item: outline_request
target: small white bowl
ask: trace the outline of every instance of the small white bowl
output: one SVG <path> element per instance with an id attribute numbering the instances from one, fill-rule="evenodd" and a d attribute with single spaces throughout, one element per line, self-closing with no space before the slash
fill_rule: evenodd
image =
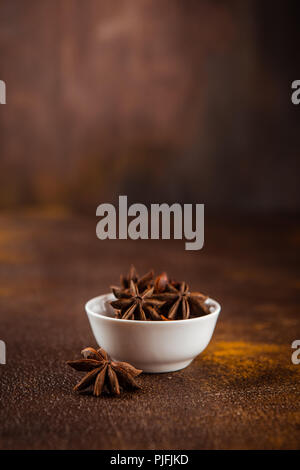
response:
<path id="1" fill-rule="evenodd" d="M 186 320 L 166 321 L 147 321 L 114 319 L 114 311 L 109 302 L 115 299 L 114 294 L 105 294 L 90 300 L 86 303 L 85 307 L 93 333 L 98 344 L 105 349 L 114 360 L 128 362 L 145 372 L 152 373 L 158 373 L 175 371 L 187 367 L 197 355 L 201 353 L 210 342 L 221 308 L 218 302 L 210 298 L 205 301 L 210 307 L 211 313 L 204 316 Z"/>

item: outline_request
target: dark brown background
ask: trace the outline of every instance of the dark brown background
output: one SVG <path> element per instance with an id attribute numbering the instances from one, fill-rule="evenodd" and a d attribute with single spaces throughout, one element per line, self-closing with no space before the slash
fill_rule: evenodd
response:
<path id="1" fill-rule="evenodd" d="M 299 146 L 298 135 L 300 108 L 291 104 L 291 82 L 299 77 L 299 2 L 248 0 L 209 1 L 181 0 L 2 0 L 0 6 L 0 78 L 7 83 L 7 104 L 0 107 L 0 338 L 7 344 L 7 364 L 0 367 L 0 449 L 256 449 L 300 449 L 300 367 L 291 363 L 291 342 L 300 338 L 299 310 L 300 304 Z M 66 367 L 65 360 L 76 358 L 83 347 L 95 344 L 84 310 L 85 301 L 105 291 L 133 261 L 141 274 L 151 267 L 188 281 L 193 289 L 205 292 L 222 303 L 222 312 L 210 345 L 187 369 L 171 374 L 141 376 L 142 391 L 117 398 L 79 396 L 71 391 L 79 376 Z M 103 202 L 115 202 L 119 194 L 127 194 L 130 202 L 188 202 L 205 204 L 205 247 L 200 252 L 185 252 L 184 241 L 99 241 L 95 234 L 97 205 Z"/>
<path id="2" fill-rule="evenodd" d="M 298 78 L 299 2 L 244 0 L 210 1 L 184 0 L 84 0 L 3 0 L 1 4 L 0 33 L 1 78 L 7 83 L 7 105 L 0 108 L 0 138 L 1 146 L 0 203 L 3 208 L 26 204 L 59 204 L 93 213 L 100 202 L 115 200 L 117 194 L 127 194 L 133 202 L 173 201 L 186 202 L 204 201 L 211 210 L 298 210 L 300 206 L 298 183 L 299 160 L 298 149 L 299 109 L 291 103 L 291 82 Z"/>

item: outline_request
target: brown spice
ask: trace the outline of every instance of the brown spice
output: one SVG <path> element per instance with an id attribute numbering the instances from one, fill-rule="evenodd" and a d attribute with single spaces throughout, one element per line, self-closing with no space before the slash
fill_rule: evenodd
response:
<path id="1" fill-rule="evenodd" d="M 112 287 L 112 290 L 117 300 L 111 302 L 112 307 L 116 310 L 116 318 L 136 320 L 149 320 L 160 321 L 186 319 L 205 315 L 209 313 L 209 309 L 205 303 L 207 296 L 198 292 L 190 292 L 189 287 L 185 282 L 170 281 L 166 273 L 162 273 L 153 280 L 153 269 L 139 279 L 135 268 L 132 265 L 126 278 L 121 275 L 121 287 Z"/>
<path id="2" fill-rule="evenodd" d="M 124 319 L 149 320 L 161 320 L 160 316 L 157 310 L 164 302 L 153 297 L 153 287 L 147 289 L 140 293 L 137 285 L 131 279 L 130 289 L 125 291 L 117 288 L 112 288 L 115 296 L 117 300 L 111 302 L 112 307 L 117 310 L 117 317 Z"/>
<path id="3" fill-rule="evenodd" d="M 201 316 L 209 313 L 205 303 L 207 296 L 198 292 L 190 292 L 189 287 L 185 282 L 174 282 L 174 281 L 167 284 L 165 292 L 156 294 L 153 297 L 164 302 L 161 312 L 163 314 L 170 320 L 179 319 L 187 319 L 193 316 Z"/>
<path id="4" fill-rule="evenodd" d="M 96 350 L 90 347 L 88 347 L 81 351 L 83 359 L 72 361 L 67 361 L 68 365 L 76 370 L 81 371 L 88 372 L 78 384 L 74 388 L 75 391 L 81 391 L 92 388 L 94 395 L 98 397 L 105 391 L 113 395 L 120 395 L 122 386 L 123 389 L 130 390 L 140 388 L 139 384 L 136 382 L 135 378 L 142 373 L 142 370 L 137 369 L 130 364 L 125 362 L 112 361 L 104 349 L 100 348 Z"/>
<path id="5" fill-rule="evenodd" d="M 131 281 L 133 281 L 137 286 L 140 292 L 141 292 L 152 285 L 153 283 L 153 270 L 151 270 L 145 274 L 141 277 L 139 277 L 135 267 L 132 264 L 126 277 L 122 275 L 120 277 L 121 289 L 126 290 L 130 289 Z"/>

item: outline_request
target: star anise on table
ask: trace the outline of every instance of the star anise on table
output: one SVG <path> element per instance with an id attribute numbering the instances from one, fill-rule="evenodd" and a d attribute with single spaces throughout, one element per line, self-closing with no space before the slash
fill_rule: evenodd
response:
<path id="1" fill-rule="evenodd" d="M 78 371 L 88 372 L 79 383 L 74 388 L 75 391 L 81 391 L 92 388 L 93 394 L 98 397 L 105 391 L 113 395 L 120 395 L 121 391 L 121 387 L 126 390 L 131 390 L 140 388 L 139 384 L 136 382 L 135 377 L 141 374 L 142 370 L 137 369 L 130 364 L 125 362 L 112 361 L 104 349 L 100 348 L 96 351 L 94 348 L 88 347 L 81 351 L 83 359 L 72 361 L 67 361 L 68 365 Z"/>
<path id="2" fill-rule="evenodd" d="M 163 320 L 187 319 L 192 317 L 201 316 L 209 313 L 208 308 L 205 304 L 206 296 L 198 292 L 190 292 L 189 287 L 185 282 L 177 282 L 173 281 L 166 283 L 164 278 L 165 289 L 164 292 L 159 292 L 154 294 L 153 297 L 158 300 L 165 301 L 160 311 Z"/>
<path id="3" fill-rule="evenodd" d="M 163 320 L 157 310 L 166 302 L 155 298 L 153 296 L 154 287 L 147 288 L 145 291 L 140 292 L 138 285 L 132 279 L 130 282 L 130 288 L 126 290 L 116 288 L 112 288 L 114 294 L 117 299 L 111 302 L 112 307 L 117 310 L 117 318 L 141 320 Z"/>
<path id="4" fill-rule="evenodd" d="M 140 278 L 138 275 L 136 269 L 132 264 L 131 266 L 127 275 L 128 276 L 125 276 L 121 275 L 120 279 L 121 285 L 121 289 L 126 290 L 130 289 L 131 281 L 133 281 L 137 286 L 140 292 L 141 292 L 152 285 L 153 281 L 153 274 L 154 276 L 153 270 L 151 270 L 142 276 Z"/>

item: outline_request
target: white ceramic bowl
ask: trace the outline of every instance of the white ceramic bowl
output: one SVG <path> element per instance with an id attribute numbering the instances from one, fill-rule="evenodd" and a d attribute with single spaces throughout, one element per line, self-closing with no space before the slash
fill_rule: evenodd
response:
<path id="1" fill-rule="evenodd" d="M 186 320 L 166 321 L 150 321 L 126 320 L 114 318 L 114 311 L 109 302 L 115 298 L 113 294 L 107 294 L 94 298 L 87 302 L 85 307 L 93 333 L 98 344 L 105 349 L 114 360 L 128 362 L 145 372 L 156 373 L 176 371 L 189 365 L 196 356 L 204 350 L 210 341 L 221 309 L 219 303 L 210 298 L 205 301 L 210 307 L 211 313 L 204 316 Z"/>

